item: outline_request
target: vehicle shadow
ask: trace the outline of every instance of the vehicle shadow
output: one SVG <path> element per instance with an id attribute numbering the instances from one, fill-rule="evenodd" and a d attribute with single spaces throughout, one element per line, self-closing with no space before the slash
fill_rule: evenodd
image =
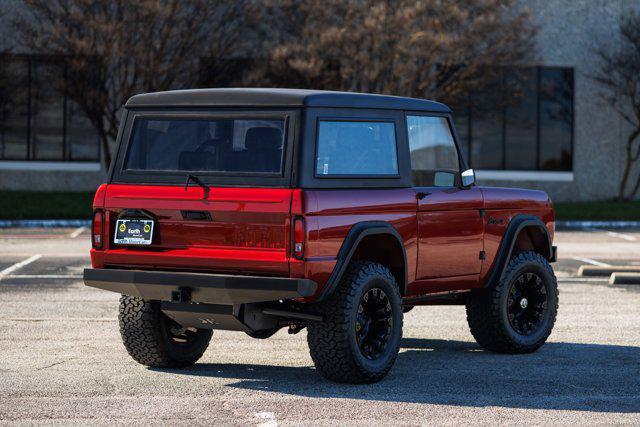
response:
<path id="1" fill-rule="evenodd" d="M 535 353 L 527 355 L 501 355 L 484 352 L 476 343 L 457 341 L 406 338 L 402 340 L 401 352 L 389 376 L 379 383 L 370 385 L 348 385 L 331 383 L 321 378 L 312 367 L 291 367 L 243 364 L 198 364 L 189 369 L 170 371 L 178 374 L 239 379 L 229 387 L 288 394 L 316 398 L 341 398 L 478 407 L 493 406 L 513 408 L 568 410 L 607 412 L 640 412 L 640 347 L 573 343 L 548 343 Z"/>

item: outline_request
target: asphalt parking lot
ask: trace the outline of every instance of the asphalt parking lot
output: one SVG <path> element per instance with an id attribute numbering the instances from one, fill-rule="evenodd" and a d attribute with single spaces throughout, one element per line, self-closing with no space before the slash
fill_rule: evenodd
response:
<path id="1" fill-rule="evenodd" d="M 153 424 L 349 424 L 370 425 L 483 423 L 565 424 L 640 423 L 640 286 L 609 286 L 605 279 L 574 277 L 580 264 L 640 264 L 640 233 L 599 230 L 557 233 L 560 259 L 555 266 L 560 285 L 560 308 L 556 327 L 547 344 L 535 354 L 515 356 L 491 354 L 480 349 L 468 331 L 463 306 L 419 307 L 406 315 L 401 353 L 389 377 L 377 384 L 358 387 L 329 383 L 315 373 L 307 348 L 305 331 L 290 337 L 284 329 L 268 340 L 253 340 L 241 333 L 215 332 L 210 348 L 197 366 L 184 370 L 151 370 L 132 362 L 121 344 L 117 324 L 118 295 L 82 286 L 82 269 L 89 264 L 87 229 L 36 230 L 4 229 L 0 231 L 0 423 Z"/>

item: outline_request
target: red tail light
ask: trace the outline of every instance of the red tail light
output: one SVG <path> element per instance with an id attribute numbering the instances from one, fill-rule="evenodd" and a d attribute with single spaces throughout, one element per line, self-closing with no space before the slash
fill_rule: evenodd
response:
<path id="1" fill-rule="evenodd" d="M 104 213 L 100 208 L 94 211 L 92 226 L 92 247 L 96 249 L 102 249 L 103 245 L 104 235 Z"/>
<path id="2" fill-rule="evenodd" d="M 294 217 L 293 222 L 293 254 L 294 258 L 299 259 L 303 259 L 304 255 L 305 241 L 305 225 L 304 218 L 300 217 Z"/>

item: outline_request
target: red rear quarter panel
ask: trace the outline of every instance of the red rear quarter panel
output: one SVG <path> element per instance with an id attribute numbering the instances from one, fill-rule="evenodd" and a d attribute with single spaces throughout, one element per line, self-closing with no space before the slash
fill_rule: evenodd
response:
<path id="1" fill-rule="evenodd" d="M 417 256 L 416 198 L 413 189 L 401 189 L 333 190 L 305 190 L 305 215 L 307 223 L 308 238 L 304 265 L 297 270 L 299 274 L 316 281 L 321 289 L 331 274 L 336 263 L 336 257 L 347 235 L 354 224 L 366 221 L 384 221 L 390 223 L 402 237 L 406 252 L 408 265 L 409 283 L 415 280 L 415 264 Z"/>
<path id="2" fill-rule="evenodd" d="M 550 199 L 544 191 L 506 188 L 480 187 L 484 197 L 485 215 L 484 249 L 486 256 L 481 275 L 481 285 L 486 280 L 494 265 L 497 253 L 511 219 L 515 216 L 521 214 L 533 215 L 541 219 L 549 231 L 552 239 L 554 231 L 554 216 L 553 207 Z"/>

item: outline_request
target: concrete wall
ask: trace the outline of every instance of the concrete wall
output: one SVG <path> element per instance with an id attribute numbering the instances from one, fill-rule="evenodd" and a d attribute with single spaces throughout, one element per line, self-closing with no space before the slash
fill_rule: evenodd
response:
<path id="1" fill-rule="evenodd" d="M 100 171 L 88 171 L 76 170 L 72 171 L 54 170 L 0 170 L 0 189 L 5 190 L 44 191 L 95 191 L 101 182 L 105 182 L 106 178 L 104 173 Z"/>
<path id="2" fill-rule="evenodd" d="M 608 199 L 616 196 L 624 162 L 624 146 L 628 128 L 620 117 L 598 98 L 601 88 L 588 76 L 598 68 L 597 48 L 602 44 L 613 46 L 619 41 L 617 32 L 619 16 L 632 9 L 640 11 L 640 0 L 521 0 L 522 4 L 529 7 L 540 30 L 537 39 L 540 60 L 538 65 L 573 67 L 575 86 L 574 98 L 575 118 L 574 127 L 573 182 L 545 181 L 479 180 L 481 184 L 535 188 L 547 191 L 555 201 L 570 201 Z"/>

